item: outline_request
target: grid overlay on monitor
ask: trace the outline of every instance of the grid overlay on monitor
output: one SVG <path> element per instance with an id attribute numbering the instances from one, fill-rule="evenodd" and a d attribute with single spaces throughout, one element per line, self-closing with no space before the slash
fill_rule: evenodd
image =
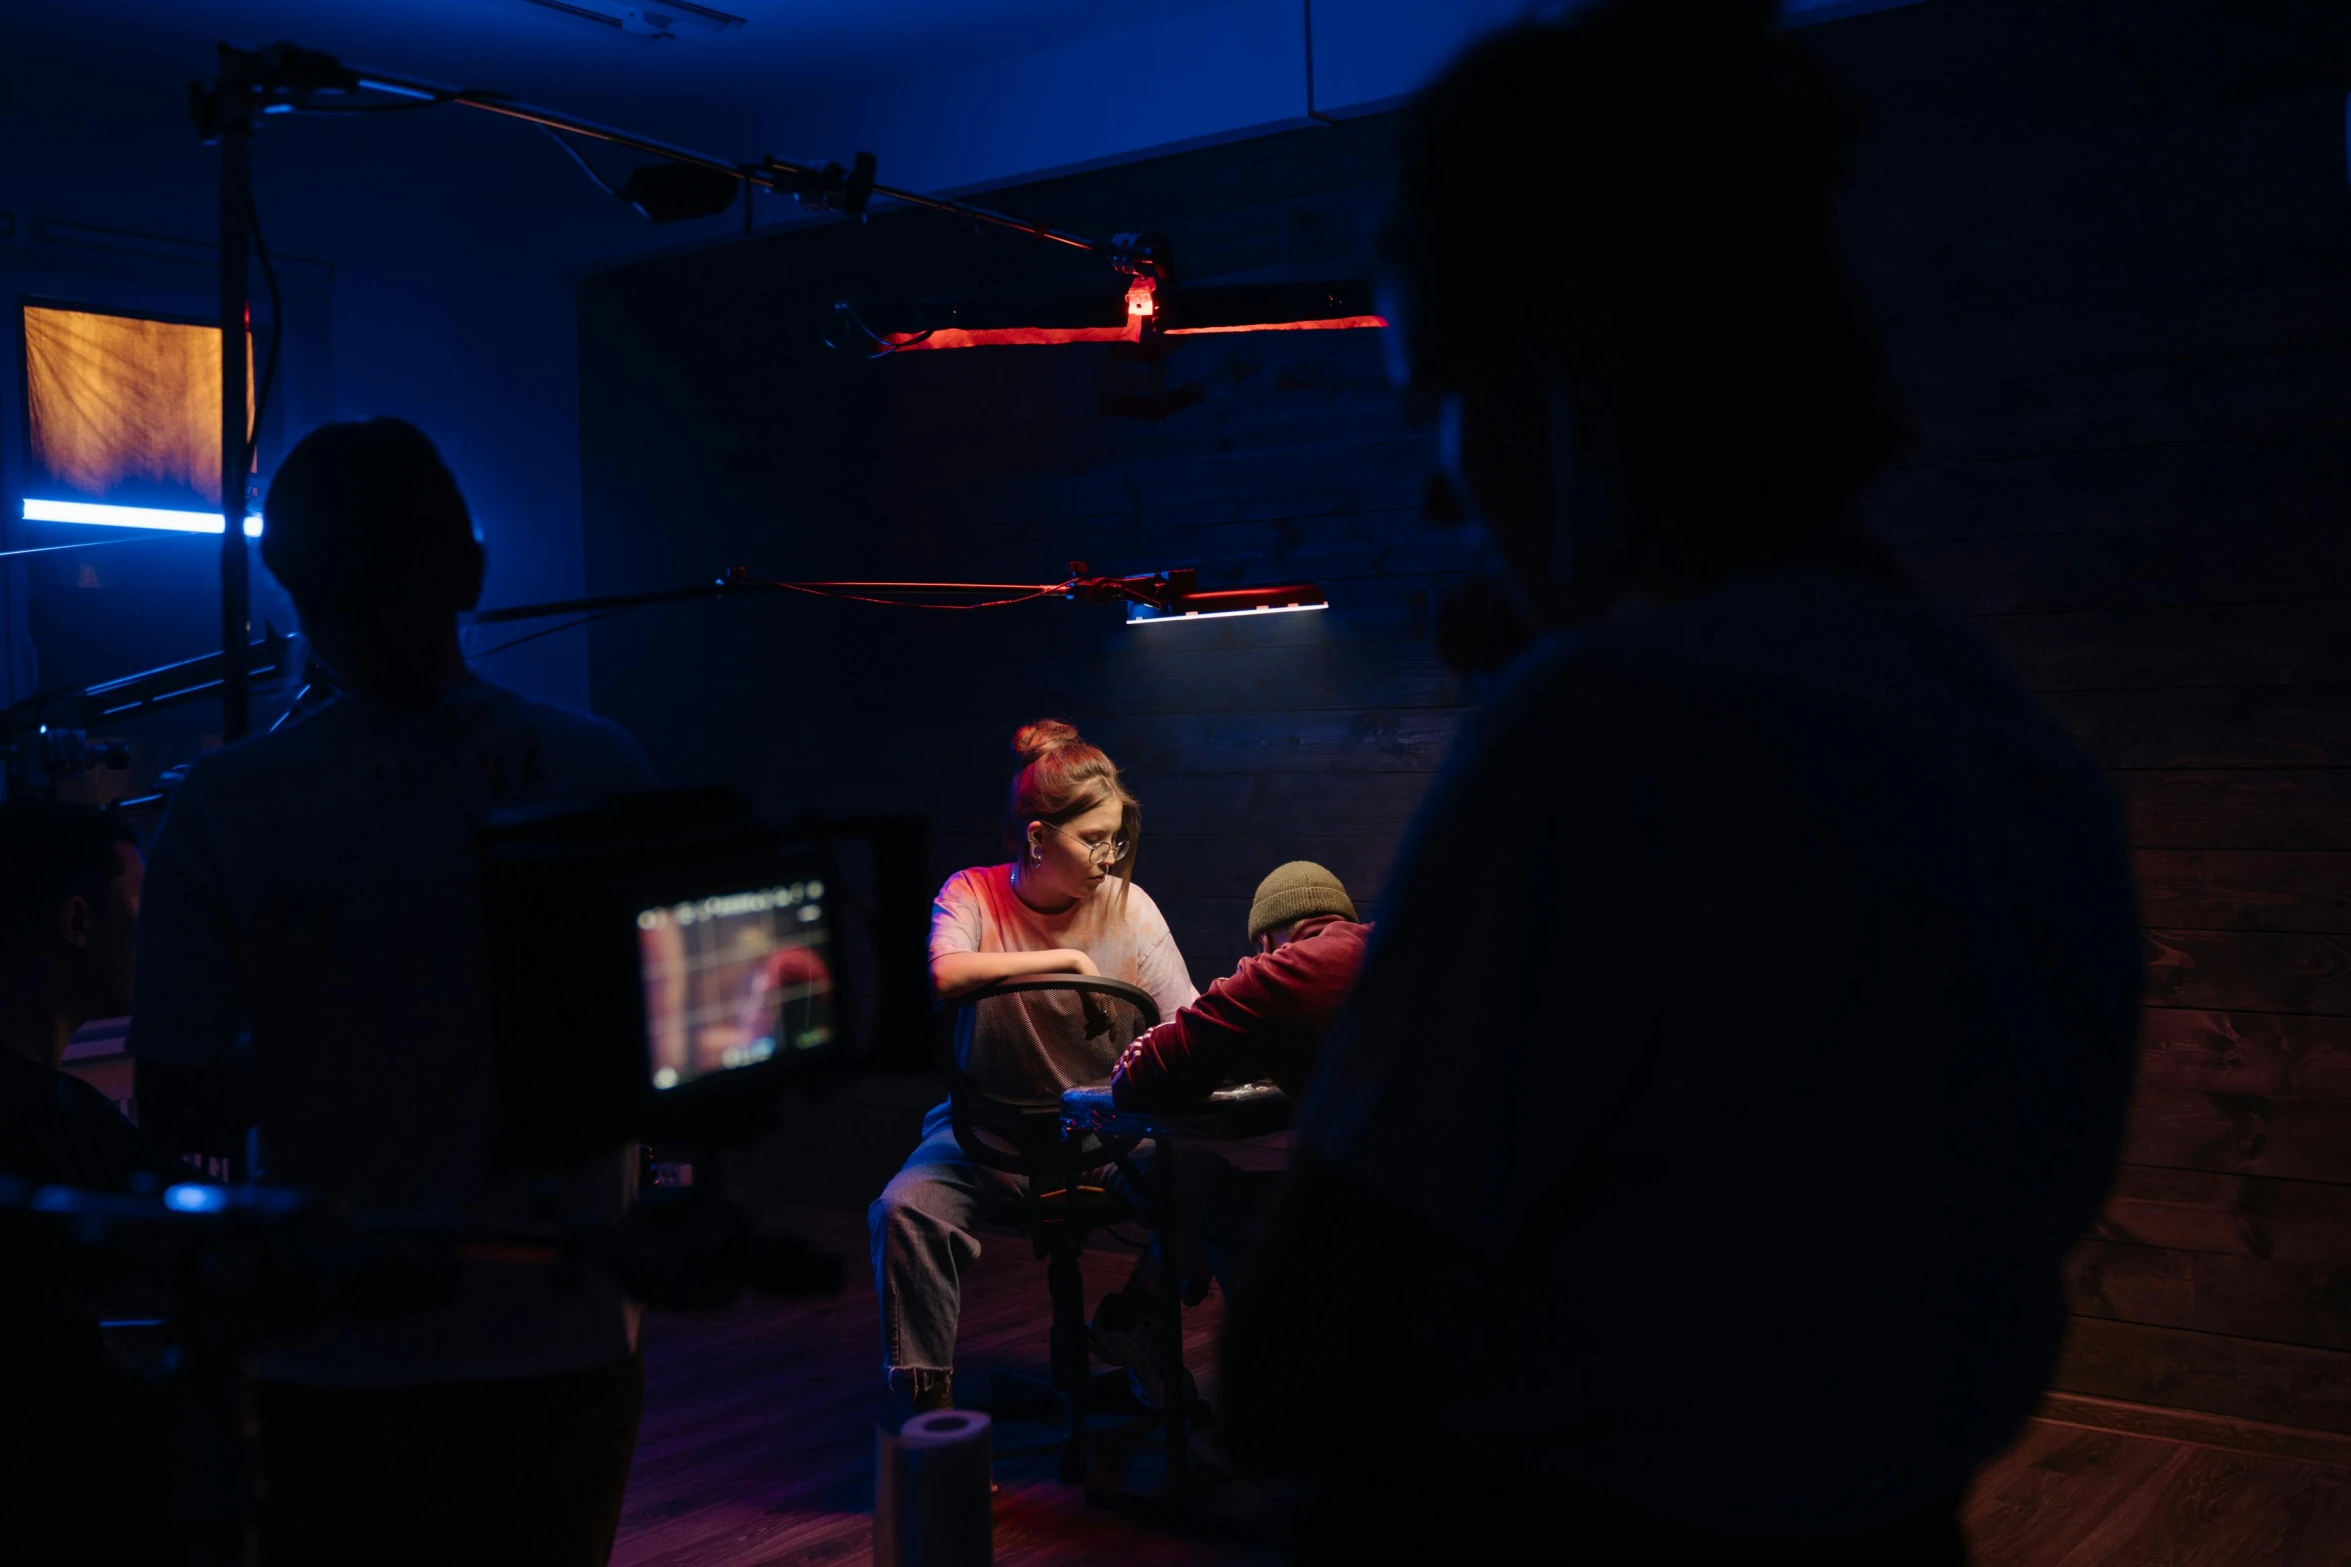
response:
<path id="1" fill-rule="evenodd" d="M 832 988 L 822 883 L 813 879 L 644 909 L 637 916 L 655 1087 L 669 1088 L 715 1071 L 756 1064 L 781 1052 L 826 1042 L 830 1034 L 828 996 Z"/>

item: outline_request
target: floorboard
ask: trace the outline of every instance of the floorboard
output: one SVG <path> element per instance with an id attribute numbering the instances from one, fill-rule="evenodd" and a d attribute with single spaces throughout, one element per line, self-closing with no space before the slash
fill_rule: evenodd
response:
<path id="1" fill-rule="evenodd" d="M 2351 1467 L 2033 1419 L 2010 1448 L 1987 1464 L 1970 1490 L 1965 1510 L 1974 1567 L 2341 1567 L 2351 1560 Z"/>
<path id="2" fill-rule="evenodd" d="M 646 1325 L 647 1401 L 614 1567 L 756 1567 L 871 1561 L 874 1433 L 892 1410 L 880 1373 L 880 1344 L 872 1287 L 860 1264 L 866 1250 L 862 1216 L 808 1210 L 794 1216 L 797 1229 L 852 1258 L 851 1283 L 836 1300 L 808 1303 L 750 1302 L 722 1314 L 654 1316 Z M 1246 1567 L 1282 1559 L 1265 1549 L 1175 1537 L 1087 1505 L 1081 1492 L 1057 1482 L 1049 1427 L 1027 1422 L 998 1427 L 996 1562 L 1006 1567 L 1119 1560 L 1123 1567 L 1212 1561 Z M 1044 1269 L 1021 1240 L 988 1237 L 966 1293 L 958 1393 L 967 1404 L 985 1396 L 987 1373 L 998 1366 L 1042 1374 L 1046 1368 Z M 1209 1367 L 1220 1316 L 1214 1299 L 1187 1317 L 1187 1361 L 1199 1372 Z M 1089 1304 L 1124 1281 L 1133 1264 L 1127 1254 L 1096 1250 L 1084 1259 Z M 1125 1439 L 1148 1453 L 1151 1438 L 1108 1421 L 1099 1444 L 1114 1463 Z"/>
<path id="3" fill-rule="evenodd" d="M 860 1265 L 838 1299 L 798 1303 L 751 1302 L 721 1314 L 653 1317 L 646 1326 L 647 1406 L 614 1563 L 619 1567 L 760 1567 L 871 1561 L 874 1429 L 892 1412 L 880 1375 L 873 1291 Z M 1975 1567 L 2340 1567 L 2351 1562 L 2351 1467 L 2035 1418 L 1981 1473 L 1965 1504 Z M 1096 1508 L 1055 1479 L 1050 1429 L 1028 1422 L 998 1428 L 996 1561 L 1014 1567 L 1118 1561 L 1125 1567 L 1180 1563 L 1272 1564 L 1276 1553 L 1228 1541 L 1178 1537 Z M 968 1285 L 961 1367 L 967 1404 L 981 1397 L 993 1367 L 1044 1371 L 1044 1269 L 1016 1238 L 990 1238 Z M 863 1216 L 805 1209 L 791 1216 L 802 1232 L 856 1260 L 864 1256 Z M 1209 1367 L 1220 1315 L 1214 1301 L 1188 1316 L 1187 1357 L 1197 1371 Z M 1084 1260 L 1090 1302 L 1124 1280 L 1130 1259 L 1104 1250 Z M 1149 1437 L 1106 1421 L 1099 1446 L 1114 1465 L 1124 1443 L 1147 1456 Z"/>

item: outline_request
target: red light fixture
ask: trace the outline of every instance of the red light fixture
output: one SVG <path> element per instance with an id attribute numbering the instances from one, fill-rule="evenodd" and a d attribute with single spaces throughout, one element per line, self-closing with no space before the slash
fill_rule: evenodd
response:
<path id="1" fill-rule="evenodd" d="M 1158 281 L 1148 274 L 1131 277 L 1124 301 L 1124 320 L 1119 324 L 982 327 L 941 326 L 933 329 L 879 332 L 875 338 L 884 356 L 900 352 L 1003 346 L 1039 346 L 1086 342 L 1140 344 L 1159 339 L 1272 331 L 1354 330 L 1387 327 L 1387 319 L 1366 309 L 1369 288 L 1357 283 L 1209 287 L 1171 290 L 1163 309 Z M 1037 309 L 1039 315 L 1070 314 L 1063 301 Z M 1103 311 L 1097 306 L 1080 312 L 1100 321 Z"/>
<path id="2" fill-rule="evenodd" d="M 1083 562 L 1072 562 L 1072 579 L 1063 595 L 1077 601 L 1124 604 L 1128 624 L 1321 610 L 1329 608 L 1327 597 L 1315 583 L 1299 583 L 1200 590 L 1197 571 L 1189 568 L 1118 578 L 1088 576 Z"/>
<path id="3" fill-rule="evenodd" d="M 1182 593 L 1163 606 L 1134 602 L 1127 604 L 1126 617 L 1128 625 L 1185 620 L 1326 610 L 1330 604 L 1320 588 L 1313 584 L 1291 584 L 1275 586 Z"/>

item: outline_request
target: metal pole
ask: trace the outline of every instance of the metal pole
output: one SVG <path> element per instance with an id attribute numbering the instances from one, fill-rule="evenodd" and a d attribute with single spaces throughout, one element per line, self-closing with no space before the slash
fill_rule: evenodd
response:
<path id="1" fill-rule="evenodd" d="M 501 607 L 473 612 L 468 621 L 477 625 L 582 613 L 598 613 L 659 603 L 790 594 L 895 593 L 899 594 L 970 595 L 988 593 L 1060 593 L 1069 583 L 810 582 L 728 581 L 675 589 Z"/>
<path id="2" fill-rule="evenodd" d="M 248 252 L 250 221 L 251 95 L 243 72 L 225 57 L 218 86 L 219 142 L 221 161 L 220 310 L 221 335 L 221 507 L 223 526 L 220 558 L 222 678 L 222 737 L 225 743 L 245 736 L 250 730 L 250 693 L 245 654 L 249 631 L 249 555 L 244 527 L 253 438 L 248 417 Z"/>

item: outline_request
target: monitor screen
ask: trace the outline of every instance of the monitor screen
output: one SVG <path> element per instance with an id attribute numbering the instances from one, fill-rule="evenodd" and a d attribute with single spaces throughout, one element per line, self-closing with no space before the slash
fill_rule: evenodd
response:
<path id="1" fill-rule="evenodd" d="M 819 1050 L 834 1042 L 836 953 L 823 880 L 807 878 L 640 908 L 635 916 L 651 1087 L 660 1093 L 715 1074 Z"/>

